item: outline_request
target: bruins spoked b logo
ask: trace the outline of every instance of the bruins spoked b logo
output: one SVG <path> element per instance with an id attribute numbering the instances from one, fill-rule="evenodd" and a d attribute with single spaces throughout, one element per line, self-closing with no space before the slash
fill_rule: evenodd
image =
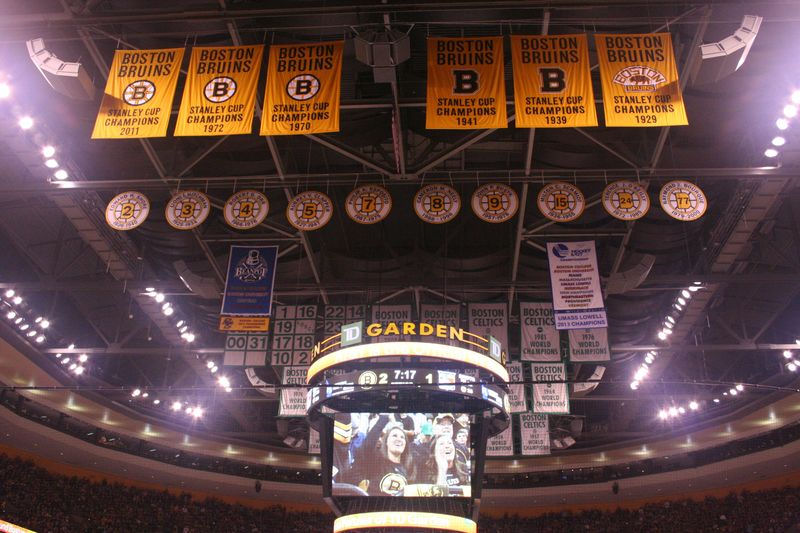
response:
<path id="1" fill-rule="evenodd" d="M 385 188 L 377 185 L 367 185 L 357 188 L 348 194 L 345 203 L 346 212 L 351 219 L 360 224 L 373 224 L 384 220 L 390 212 L 392 207 L 392 201 L 391 196 Z"/>
<path id="2" fill-rule="evenodd" d="M 206 195 L 198 191 L 190 190 L 181 191 L 172 196 L 165 209 L 165 217 L 169 225 L 180 230 L 189 230 L 197 227 L 205 221 L 210 212 L 210 203 Z"/>
<path id="3" fill-rule="evenodd" d="M 153 82 L 146 80 L 138 80 L 127 85 L 123 92 L 123 100 L 128 104 L 132 106 L 139 106 L 144 104 L 151 100 L 155 94 L 156 88 Z"/>
<path id="4" fill-rule="evenodd" d="M 660 192 L 659 197 L 662 208 L 669 216 L 682 221 L 693 221 L 699 219 L 705 212 L 707 208 L 707 200 L 703 191 L 696 185 L 690 182 L 683 180 L 675 180 L 667 183 L 663 186 Z"/>
<path id="5" fill-rule="evenodd" d="M 250 229 L 258 225 L 263 222 L 267 215 L 269 210 L 269 203 L 265 195 L 255 190 L 243 190 L 235 193 L 227 200 L 224 209 L 224 218 L 229 225 L 237 229 Z"/>
<path id="6" fill-rule="evenodd" d="M 135 191 L 127 191 L 116 196 L 108 203 L 105 214 L 108 225 L 116 230 L 126 231 L 134 229 L 143 223 L 149 214 L 150 204 L 146 196 L 139 192 Z"/>
<path id="7" fill-rule="evenodd" d="M 288 220 L 290 224 L 299 230 L 304 231 L 310 231 L 319 229 L 326 225 L 330 220 L 332 216 L 332 202 L 328 196 L 318 191 L 305 191 L 292 198 L 287 207 L 286 214 Z"/>
<path id="8" fill-rule="evenodd" d="M 398 473 L 392 472 L 383 476 L 380 482 L 379 487 L 381 493 L 394 496 L 402 493 L 405 488 L 407 481 L 405 477 Z"/>
<path id="9" fill-rule="evenodd" d="M 440 224 L 445 223 L 453 219 L 458 213 L 461 206 L 460 197 L 457 191 L 451 187 L 443 184 L 431 184 L 420 189 L 416 194 L 414 198 L 414 209 L 418 217 L 426 222 L 434 224 Z"/>
<path id="10" fill-rule="evenodd" d="M 313 98 L 319 91 L 321 86 L 319 79 L 313 75 L 309 74 L 301 74 L 294 77 L 287 83 L 286 90 L 288 95 L 293 99 L 299 101 L 304 101 Z"/>
<path id="11" fill-rule="evenodd" d="M 214 78 L 205 84 L 203 92 L 204 97 L 210 102 L 215 103 L 221 103 L 227 101 L 235 95 L 237 88 L 237 84 L 235 80 L 229 77 L 222 76 Z"/>
<path id="12" fill-rule="evenodd" d="M 499 183 L 490 183 L 480 187 L 473 193 L 471 201 L 472 208 L 475 214 L 484 221 L 492 223 L 501 223 L 509 220 L 516 214 L 519 204 L 518 196 L 512 187 Z"/>
<path id="13" fill-rule="evenodd" d="M 537 199 L 537 204 L 540 211 L 546 218 L 559 222 L 567 222 L 577 219 L 582 213 L 585 207 L 585 199 L 583 193 L 574 185 L 564 182 L 559 181 L 546 184 L 539 193 Z"/>
<path id="14" fill-rule="evenodd" d="M 618 181 L 608 184 L 605 188 L 602 195 L 602 203 L 605 210 L 612 216 L 621 220 L 636 220 L 643 217 L 648 211 L 650 206 L 650 201 L 644 186 L 637 182 L 627 181 Z"/>

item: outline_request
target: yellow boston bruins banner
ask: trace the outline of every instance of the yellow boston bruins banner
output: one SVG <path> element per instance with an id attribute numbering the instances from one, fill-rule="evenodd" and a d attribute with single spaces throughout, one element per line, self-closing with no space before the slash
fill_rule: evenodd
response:
<path id="1" fill-rule="evenodd" d="M 548 128 L 598 126 L 591 79 L 586 35 L 579 35 L 537 36 L 511 35 L 511 42 L 515 98 L 516 126 L 528 128 Z"/>
<path id="2" fill-rule="evenodd" d="M 171 49 L 133 50 L 116 50 L 92 135 L 92 138 L 127 138 L 164 137 L 166 133 L 175 89 L 184 52 L 183 48 Z"/>
<path id="3" fill-rule="evenodd" d="M 263 45 L 250 46 L 222 47 L 195 47 L 192 51 L 187 78 L 174 135 L 179 136 L 200 136 L 246 134 L 251 134 L 256 92 L 263 53 Z"/>
<path id="4" fill-rule="evenodd" d="M 265 97 L 265 106 L 260 129 L 260 135 L 277 135 L 334 132 L 339 131 L 339 110 L 343 41 L 304 44 L 274 45 L 270 48 Z"/>
<path id="5" fill-rule="evenodd" d="M 682 98 L 670 33 L 653 33 L 649 34 L 599 34 L 595 36 L 602 86 L 606 126 L 641 127 L 687 125 L 688 121 Z"/>
<path id="6" fill-rule="evenodd" d="M 503 37 L 482 37 L 478 38 L 431 38 L 427 39 L 428 69 L 426 117 L 426 129 L 482 129 L 507 127 L 506 104 L 503 69 Z"/>

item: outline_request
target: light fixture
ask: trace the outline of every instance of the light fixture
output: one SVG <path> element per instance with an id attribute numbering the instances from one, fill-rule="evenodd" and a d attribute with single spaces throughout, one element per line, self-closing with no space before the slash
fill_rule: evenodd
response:
<path id="1" fill-rule="evenodd" d="M 0 83 L 0 99 L 5 99 L 11 96 L 11 86 L 6 83 Z"/>
<path id="2" fill-rule="evenodd" d="M 156 293 L 155 298 L 156 302 L 160 303 L 164 301 L 165 297 L 166 296 L 162 293 Z"/>
<path id="3" fill-rule="evenodd" d="M 739 393 L 738 392 L 735 388 L 731 388 L 729 391 L 730 395 L 735 396 Z"/>
<path id="4" fill-rule="evenodd" d="M 49 320 L 45 319 L 40 323 L 40 327 L 44 329 L 45 329 L 49 328 L 50 322 L 49 324 Z"/>
<path id="5" fill-rule="evenodd" d="M 56 148 L 51 145 L 47 145 L 42 148 L 42 155 L 46 158 L 50 158 L 54 156 L 56 152 Z"/>
<path id="6" fill-rule="evenodd" d="M 690 292 L 686 289 L 681 290 L 681 294 L 684 298 L 689 299 L 691 296 Z"/>
<path id="7" fill-rule="evenodd" d="M 210 369 L 211 373 L 216 373 L 218 371 L 218 367 L 216 365 L 214 366 Z"/>
<path id="8" fill-rule="evenodd" d="M 185 321 L 184 320 L 180 320 L 176 323 L 176 327 L 181 328 L 183 326 L 184 326 Z"/>
<path id="9" fill-rule="evenodd" d="M 174 411 L 179 411 L 182 407 L 182 405 L 180 401 L 174 401 L 171 406 L 171 409 Z"/>
<path id="10" fill-rule="evenodd" d="M 764 155 L 769 158 L 773 158 L 777 156 L 778 155 L 778 151 L 773 148 L 769 148 L 764 151 Z"/>
<path id="11" fill-rule="evenodd" d="M 66 180 L 69 176 L 69 175 L 66 170 L 62 169 L 58 169 L 54 174 L 55 179 L 61 181 Z"/>
<path id="12" fill-rule="evenodd" d="M 652 355 L 648 354 L 649 355 L 646 355 L 644 359 L 647 364 L 652 364 L 654 359 L 653 359 Z"/>
<path id="13" fill-rule="evenodd" d="M 61 360 L 61 364 L 65 364 L 69 363 L 70 359 L 69 357 L 66 357 Z"/>
<path id="14" fill-rule="evenodd" d="M 45 166 L 52 169 L 57 168 L 58 168 L 59 164 L 58 163 L 55 159 L 51 158 L 45 161 Z"/>
<path id="15" fill-rule="evenodd" d="M 27 115 L 22 117 L 21 117 L 18 122 L 19 127 L 24 130 L 27 130 L 33 127 L 34 123 L 34 122 L 33 118 Z"/>
<path id="16" fill-rule="evenodd" d="M 797 370 L 797 366 L 793 363 L 788 363 L 787 365 L 787 369 L 792 372 L 794 372 Z"/>
<path id="17" fill-rule="evenodd" d="M 719 398 L 714 398 L 713 401 L 715 403 L 720 403 L 720 402 Z"/>
<path id="18" fill-rule="evenodd" d="M 216 364 L 212 361 L 208 361 L 206 365 L 208 369 L 211 369 Z"/>
<path id="19" fill-rule="evenodd" d="M 677 300 L 678 304 L 679 304 L 682 306 L 686 305 L 686 300 L 682 297 L 678 297 Z"/>
<path id="20" fill-rule="evenodd" d="M 75 363 L 71 363 L 69 367 L 69 370 L 74 370 L 76 369 L 78 365 Z"/>
<path id="21" fill-rule="evenodd" d="M 155 288 L 153 287 L 147 287 L 146 286 L 145 291 L 149 293 L 150 292 L 155 292 Z"/>
<path id="22" fill-rule="evenodd" d="M 149 397 L 149 393 L 148 392 L 144 392 L 142 395 L 143 398 L 147 398 Z"/>
<path id="23" fill-rule="evenodd" d="M 680 407 L 679 406 L 678 411 L 680 414 L 685 414 L 686 411 L 684 407 Z"/>
<path id="24" fill-rule="evenodd" d="M 163 310 L 164 315 L 169 316 L 173 314 L 174 310 L 171 306 Z"/>
<path id="25" fill-rule="evenodd" d="M 12 311 L 9 311 L 6 316 L 10 320 L 15 318 L 16 316 L 16 312 Z"/>
<path id="26" fill-rule="evenodd" d="M 200 407 L 198 406 L 196 407 L 195 407 L 192 413 L 191 413 L 194 418 L 200 418 L 204 414 L 204 410 Z"/>
<path id="27" fill-rule="evenodd" d="M 81 363 L 86 362 L 88 359 L 88 355 L 85 353 L 81 353 L 83 354 L 80 354 L 79 358 L 78 358 Z"/>
<path id="28" fill-rule="evenodd" d="M 62 354 L 60 353 L 56 353 L 55 356 L 57 358 L 61 358 L 62 356 Z"/>
<path id="29" fill-rule="evenodd" d="M 743 391 L 744 390 L 744 386 L 741 384 L 737 384 L 735 388 L 739 391 Z"/>
<path id="30" fill-rule="evenodd" d="M 44 318 L 40 316 L 38 317 L 33 321 L 37 324 L 39 324 L 43 319 Z"/>
<path id="31" fill-rule="evenodd" d="M 683 308 L 680 304 L 676 303 L 675 302 L 674 306 L 678 311 L 682 311 L 683 309 Z"/>
<path id="32" fill-rule="evenodd" d="M 186 325 L 182 325 L 184 326 L 179 326 L 179 331 L 180 333 L 184 333 L 188 330 L 188 326 Z"/>
<path id="33" fill-rule="evenodd" d="M 27 330 L 29 327 L 29 325 L 24 323 L 19 326 L 19 328 L 22 332 L 23 331 Z"/>
<path id="34" fill-rule="evenodd" d="M 667 336 L 663 331 L 659 331 L 657 335 L 660 340 L 666 340 Z"/>
<path id="35" fill-rule="evenodd" d="M 194 408 L 190 406 L 185 409 L 185 413 L 188 415 L 189 415 L 193 414 Z"/>
<path id="36" fill-rule="evenodd" d="M 792 352 L 789 350 L 784 350 L 783 353 L 783 357 L 787 359 L 793 358 L 792 357 Z"/>
<path id="37" fill-rule="evenodd" d="M 798 109 L 795 105 L 789 104 L 787 104 L 783 109 L 783 113 L 786 118 L 791 118 L 797 115 L 798 111 Z"/>
<path id="38" fill-rule="evenodd" d="M 134 397 L 138 397 L 141 395 L 142 391 L 138 388 L 137 388 L 133 390 L 131 394 Z"/>
<path id="39" fill-rule="evenodd" d="M 22 298 L 19 296 L 15 296 L 12 301 L 15 305 L 18 305 L 22 303 Z"/>
<path id="40" fill-rule="evenodd" d="M 155 405 L 159 405 L 160 403 L 160 399 L 154 399 L 153 404 Z"/>
<path id="41" fill-rule="evenodd" d="M 167 302 L 162 305 L 162 310 L 166 310 L 167 308 L 171 307 L 171 303 L 169 302 Z"/>
<path id="42" fill-rule="evenodd" d="M 658 415 L 659 419 L 664 420 L 666 420 L 668 416 L 668 412 L 665 410 L 663 409 L 659 411 Z"/>
<path id="43" fill-rule="evenodd" d="M 779 147 L 784 145 L 786 143 L 786 139 L 781 136 L 777 136 L 773 138 L 771 142 L 773 146 Z"/>
<path id="44" fill-rule="evenodd" d="M 789 125 L 789 121 L 785 118 L 781 117 L 776 120 L 776 127 L 780 130 L 785 130 L 787 129 Z"/>
<path id="45" fill-rule="evenodd" d="M 698 291 L 703 287 L 701 287 L 698 285 L 693 285 L 688 288 L 690 292 L 694 292 Z"/>
<path id="46" fill-rule="evenodd" d="M 670 335 L 674 332 L 672 331 L 674 330 L 665 328 L 663 331 L 666 335 Z"/>
<path id="47" fill-rule="evenodd" d="M 194 334 L 190 332 L 183 335 L 185 335 L 185 340 L 190 343 L 194 342 L 195 338 L 195 334 Z"/>
<path id="48" fill-rule="evenodd" d="M 80 375 L 84 373 L 85 369 L 83 366 L 79 366 L 75 368 L 74 373 L 78 375 Z"/>
<path id="49" fill-rule="evenodd" d="M 666 320 L 673 324 L 675 324 L 675 319 L 670 315 L 666 317 Z"/>
<path id="50" fill-rule="evenodd" d="M 33 337 L 37 335 L 39 333 L 35 330 L 30 330 L 27 334 L 28 337 Z"/>
<path id="51" fill-rule="evenodd" d="M 699 408 L 699 404 L 695 401 L 691 401 L 689 404 L 689 408 L 692 410 L 696 410 Z"/>
<path id="52" fill-rule="evenodd" d="M 674 326 L 674 324 L 668 321 L 665 321 L 664 324 L 665 327 L 669 329 L 672 329 Z"/>
<path id="53" fill-rule="evenodd" d="M 15 291 L 12 289 L 7 289 L 5 292 L 5 297 L 7 298 L 11 298 L 15 295 Z"/>
<path id="54" fill-rule="evenodd" d="M 673 406 L 668 409 L 668 413 L 670 417 L 674 417 L 678 415 L 678 409 Z"/>
<path id="55" fill-rule="evenodd" d="M 639 382 L 635 380 L 630 383 L 630 388 L 633 390 L 637 390 L 639 386 Z"/>
<path id="56" fill-rule="evenodd" d="M 218 382 L 219 386 L 226 388 L 230 387 L 230 379 L 225 376 L 221 376 L 218 378 Z"/>
<path id="57" fill-rule="evenodd" d="M 45 338 L 43 335 L 38 335 L 40 336 L 36 337 L 35 342 L 40 343 L 44 342 Z"/>

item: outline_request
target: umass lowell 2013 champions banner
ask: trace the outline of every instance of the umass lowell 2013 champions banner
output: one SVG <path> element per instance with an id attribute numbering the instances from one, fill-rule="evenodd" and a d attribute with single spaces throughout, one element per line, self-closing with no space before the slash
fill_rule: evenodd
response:
<path id="1" fill-rule="evenodd" d="M 482 37 L 478 38 L 431 38 L 427 39 L 428 69 L 426 120 L 426 129 L 474 129 L 503 128 L 507 127 L 506 102 L 503 69 L 503 37 Z"/>

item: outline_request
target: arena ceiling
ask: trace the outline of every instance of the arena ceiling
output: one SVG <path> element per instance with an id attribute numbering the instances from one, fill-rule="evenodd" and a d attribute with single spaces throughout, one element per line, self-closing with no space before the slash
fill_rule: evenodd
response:
<path id="1" fill-rule="evenodd" d="M 252 390 L 218 391 L 201 422 L 175 417 L 166 408 L 129 397 L 131 387 L 215 387 L 204 359 L 219 356 L 224 337 L 215 330 L 221 300 L 190 292 L 180 280 L 176 261 L 220 288 L 230 245 L 248 243 L 280 245 L 276 300 L 284 304 L 494 302 L 509 302 L 513 325 L 519 301 L 550 299 L 545 244 L 548 240 L 596 240 L 601 276 L 612 281 L 654 255 L 654 267 L 639 286 L 606 295 L 613 357 L 598 388 L 572 402 L 574 416 L 585 421 L 575 450 L 651 438 L 654 434 L 712 422 L 775 398 L 793 381 L 780 352 L 797 337 L 800 247 L 796 136 L 790 127 L 779 158 L 765 158 L 764 151 L 776 133 L 775 120 L 800 82 L 796 74 L 798 21 L 794 2 L 499 1 L 493 2 L 316 2 L 178 1 L 159 8 L 132 0 L 38 0 L 4 6 L 0 24 L 0 67 L 13 88 L 12 102 L 2 112 L 9 124 L 0 134 L 0 246 L 0 286 L 24 294 L 26 306 L 52 320 L 43 359 L 63 383 L 118 389 L 84 393 L 177 425 L 191 423 L 219 435 L 279 446 L 288 433 L 302 433 L 302 427 L 276 420 L 277 402 Z M 29 60 L 24 41 L 40 37 L 59 58 L 84 64 L 100 94 L 114 49 L 299 42 L 346 38 L 340 133 L 276 137 L 243 136 L 109 141 L 89 140 L 99 101 L 72 100 L 53 91 Z M 521 129 L 458 131 L 425 130 L 425 37 L 600 32 L 671 32 L 691 125 L 669 128 Z M 690 179 L 703 187 L 709 199 L 708 213 L 695 223 L 673 221 L 655 205 L 643 220 L 625 223 L 608 216 L 597 200 L 606 183 L 622 178 L 646 181 L 652 196 L 668 179 Z M 411 197 L 420 184 L 451 183 L 466 200 L 479 183 L 510 182 L 524 201 L 516 219 L 500 225 L 486 224 L 466 212 L 442 226 L 426 225 L 411 212 Z M 397 87 L 373 82 L 371 69 L 355 59 L 351 38 L 355 29 L 371 24 L 410 28 L 411 58 L 397 68 Z M 688 74 L 701 66 L 694 48 L 730 36 L 747 13 L 765 17 L 748 59 L 738 71 L 712 84 L 694 84 Z M 534 194 L 551 179 L 571 180 L 583 190 L 589 205 L 579 220 L 553 224 L 537 211 Z M 395 208 L 387 221 L 374 226 L 356 226 L 340 209 L 349 190 L 362 183 L 381 183 L 392 191 Z M 334 220 L 319 232 L 297 233 L 283 217 L 288 196 L 315 187 L 334 199 Z M 263 188 L 271 202 L 270 216 L 257 230 L 239 233 L 226 225 L 218 208 L 235 189 Z M 202 229 L 177 232 L 163 220 L 163 206 L 174 190 L 190 188 L 206 190 L 216 208 Z M 115 233 L 106 226 L 101 212 L 111 196 L 130 188 L 145 191 L 154 206 L 147 222 L 133 233 Z M 150 286 L 166 294 L 197 333 L 197 342 L 187 347 L 143 293 Z M 655 337 L 680 291 L 697 282 L 701 283 L 666 344 Z M 63 182 L 47 181 L 38 151 L 43 141 L 52 142 L 72 178 Z M 667 425 L 655 418 L 659 408 L 692 399 L 702 402 L 701 411 Z M 87 375 L 77 378 L 52 363 L 54 353 L 90 353 Z M 647 351 L 661 348 L 647 383 L 633 392 L 628 382 Z M 10 122 L 22 111 L 34 114 L 40 138 L 23 133 Z M 736 397 L 712 402 L 735 383 L 757 384 Z M 570 378 L 587 379 L 595 367 L 575 365 Z M 506 93 L 512 102 L 511 66 L 506 64 Z M 244 376 L 231 375 L 235 385 L 248 385 Z M 511 353 L 519 343 L 512 324 Z"/>

